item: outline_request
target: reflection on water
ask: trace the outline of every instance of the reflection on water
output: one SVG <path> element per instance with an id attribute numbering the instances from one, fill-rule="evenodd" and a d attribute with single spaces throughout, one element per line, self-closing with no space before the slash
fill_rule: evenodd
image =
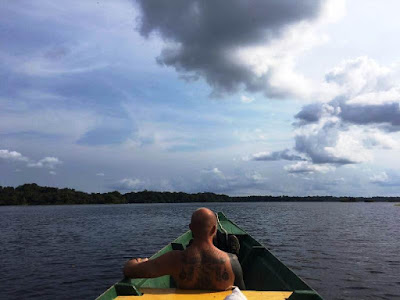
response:
<path id="1" fill-rule="evenodd" d="M 55 299 L 93 299 L 121 278 L 121 267 L 126 259 L 137 256 L 149 256 L 186 230 L 192 211 L 202 204 L 139 204 L 139 205 L 0 207 L 0 271 L 0 289 L 4 298 Z M 400 299 L 400 229 L 398 225 L 400 217 L 400 207 L 387 203 L 214 203 L 205 205 L 216 211 L 223 211 L 231 219 L 262 243 L 306 281 L 326 299 Z"/>

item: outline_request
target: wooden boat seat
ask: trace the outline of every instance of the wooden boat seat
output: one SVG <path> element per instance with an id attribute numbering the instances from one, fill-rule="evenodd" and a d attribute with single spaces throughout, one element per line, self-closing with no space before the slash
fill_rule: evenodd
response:
<path id="1" fill-rule="evenodd" d="M 223 300 L 224 298 L 232 293 L 232 291 L 224 291 L 218 292 L 212 291 L 190 290 L 168 289 L 143 288 L 139 290 L 144 294 L 141 296 L 119 296 L 114 300 L 147 300 L 145 299 L 159 300 L 163 299 L 168 300 L 178 300 L 189 299 L 198 300 L 202 299 L 206 300 L 210 299 L 217 300 Z M 292 292 L 288 291 L 254 291 L 246 290 L 242 293 L 247 297 L 248 300 L 264 299 L 273 300 L 283 300 L 287 299 L 291 296 Z"/>

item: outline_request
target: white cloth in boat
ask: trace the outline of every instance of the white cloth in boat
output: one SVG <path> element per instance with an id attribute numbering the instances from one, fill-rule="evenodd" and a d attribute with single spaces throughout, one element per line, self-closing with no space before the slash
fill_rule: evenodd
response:
<path id="1" fill-rule="evenodd" d="M 247 300 L 246 296 L 242 293 L 238 287 L 234 287 L 234 288 L 231 295 L 226 296 L 224 300 Z"/>

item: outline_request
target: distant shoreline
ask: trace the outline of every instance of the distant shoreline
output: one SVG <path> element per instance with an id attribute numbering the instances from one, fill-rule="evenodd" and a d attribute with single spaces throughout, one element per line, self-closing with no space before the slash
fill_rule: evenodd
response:
<path id="1" fill-rule="evenodd" d="M 0 187 L 0 206 L 13 205 L 62 205 L 85 204 L 118 204 L 141 203 L 178 203 L 217 202 L 400 202 L 400 197 L 344 197 L 322 196 L 308 196 L 304 197 L 292 196 L 247 196 L 231 197 L 223 194 L 203 193 L 190 194 L 181 192 L 156 192 L 152 191 L 130 192 L 123 194 L 117 191 L 105 193 L 87 193 L 67 188 L 62 189 L 51 187 L 43 187 L 33 183 L 31 184 L 26 184 L 16 187 Z"/>

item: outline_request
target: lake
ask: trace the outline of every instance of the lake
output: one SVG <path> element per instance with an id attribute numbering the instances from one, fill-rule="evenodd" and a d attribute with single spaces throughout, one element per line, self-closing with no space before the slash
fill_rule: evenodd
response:
<path id="1" fill-rule="evenodd" d="M 273 252 L 273 253 L 326 299 L 400 299 L 400 208 L 391 203 L 294 203 L 214 203 L 99 205 L 0 207 L 0 289 L 2 298 L 41 299 L 94 299 L 122 277 L 122 267 L 125 261 L 132 257 L 148 257 L 187 230 L 191 214 L 196 207 L 205 206 L 215 211 L 223 211 L 227 216 Z"/>

